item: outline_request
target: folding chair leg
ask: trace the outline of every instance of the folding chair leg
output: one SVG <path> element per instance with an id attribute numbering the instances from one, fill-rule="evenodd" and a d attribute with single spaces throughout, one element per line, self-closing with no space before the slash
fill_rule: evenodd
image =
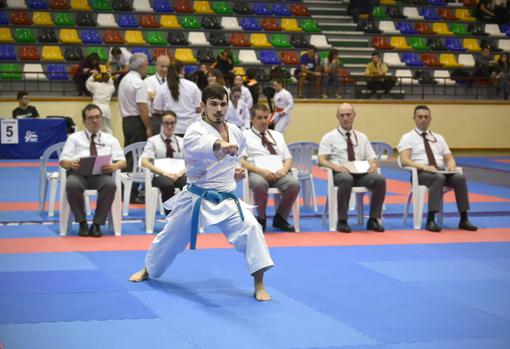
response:
<path id="1" fill-rule="evenodd" d="M 321 224 L 322 226 L 326 225 L 326 223 L 328 216 L 328 209 L 329 211 L 328 204 L 328 200 L 326 197 L 326 201 L 324 206 L 321 220 Z"/>
<path id="2" fill-rule="evenodd" d="M 57 179 L 52 179 L 48 182 L 50 182 L 50 194 L 49 201 L 48 214 L 49 218 L 54 216 L 55 206 L 56 197 L 57 193 L 58 181 Z"/>
<path id="3" fill-rule="evenodd" d="M 39 210 L 41 213 L 44 212 L 45 205 L 47 193 L 48 181 L 45 175 L 43 179 L 42 177 L 40 180 L 39 202 Z"/>
<path id="4" fill-rule="evenodd" d="M 406 224 L 408 216 L 410 210 L 410 206 L 412 197 L 412 192 L 408 195 L 405 210 L 403 216 L 403 224 Z"/>
<path id="5" fill-rule="evenodd" d="M 335 187 L 333 191 L 335 195 L 332 195 L 332 200 L 330 200 L 328 209 L 329 219 L 329 230 L 332 231 L 336 231 L 336 222 L 338 218 L 337 213 L 337 192 L 338 188 Z"/>
<path id="6" fill-rule="evenodd" d="M 156 208 L 157 205 L 160 200 L 159 190 L 152 188 L 150 192 L 146 190 L 146 209 L 145 226 L 145 230 L 147 234 L 152 234 L 154 231 Z"/>
<path id="7" fill-rule="evenodd" d="M 312 193 L 313 207 L 314 212 L 318 212 L 318 208 L 316 192 L 314 183 L 312 178 L 310 181 L 311 189 Z"/>
<path id="8" fill-rule="evenodd" d="M 129 209 L 130 197 L 133 183 L 132 178 L 128 177 L 124 182 L 124 198 L 122 210 L 122 215 L 126 217 L 129 213 Z"/>
<path id="9" fill-rule="evenodd" d="M 413 195 L 413 223 L 414 229 L 421 229 L 424 204 L 425 192 L 420 190 L 419 195 Z"/>

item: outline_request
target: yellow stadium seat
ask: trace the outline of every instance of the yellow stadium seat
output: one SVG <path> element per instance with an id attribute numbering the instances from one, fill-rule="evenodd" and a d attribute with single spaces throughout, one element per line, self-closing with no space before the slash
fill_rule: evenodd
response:
<path id="1" fill-rule="evenodd" d="M 455 68 L 462 67 L 462 64 L 459 64 L 454 54 L 448 54 L 441 54 L 440 55 L 439 59 L 441 64 L 446 68 Z"/>
<path id="2" fill-rule="evenodd" d="M 175 59 L 181 61 L 182 63 L 189 64 L 193 64 L 197 63 L 197 60 L 194 55 L 192 50 L 188 48 L 176 48 L 175 51 Z"/>
<path id="3" fill-rule="evenodd" d="M 176 29 L 180 29 L 181 27 L 180 23 L 178 21 L 176 16 L 174 15 L 162 15 L 160 19 L 160 23 L 161 27 L 166 28 Z"/>
<path id="4" fill-rule="evenodd" d="M 128 30 L 126 31 L 125 32 L 125 39 L 124 37 L 126 44 L 146 45 L 146 42 L 141 31 L 137 30 Z"/>
<path id="5" fill-rule="evenodd" d="M 391 5 L 396 5 L 396 0 L 380 0 L 379 4 L 382 6 L 382 5 L 386 5 L 389 6 L 387 5 L 393 6 Z"/>
<path id="6" fill-rule="evenodd" d="M 463 45 L 468 51 L 473 52 L 477 52 L 481 51 L 481 48 L 478 43 L 478 40 L 473 38 L 465 38 L 463 41 Z"/>
<path id="7" fill-rule="evenodd" d="M 246 71 L 245 71 L 244 67 L 234 67 L 233 71 L 234 75 L 241 75 L 243 78 L 244 79 L 246 75 Z"/>
<path id="8" fill-rule="evenodd" d="M 108 67 L 106 65 L 102 64 L 98 67 L 100 67 L 100 73 L 107 73 L 108 71 Z"/>
<path id="9" fill-rule="evenodd" d="M 453 34 L 449 29 L 447 24 L 446 23 L 434 22 L 432 28 L 432 29 L 436 34 L 441 35 L 453 35 Z"/>
<path id="10" fill-rule="evenodd" d="M 390 45 L 399 50 L 411 50 L 412 48 L 408 45 L 405 37 L 399 36 L 393 36 L 390 41 Z"/>
<path id="11" fill-rule="evenodd" d="M 271 43 L 267 40 L 267 36 L 265 34 L 261 33 L 252 33 L 250 37 L 250 42 L 252 47 L 258 47 L 263 48 L 272 47 Z"/>
<path id="12" fill-rule="evenodd" d="M 468 9 L 456 9 L 455 12 L 455 16 L 461 21 L 475 21 L 476 19 L 477 18 L 473 17 Z"/>
<path id="13" fill-rule="evenodd" d="M 79 38 L 77 30 L 73 29 L 61 29 L 60 32 L 59 36 L 59 40 L 63 43 L 70 44 L 79 44 L 81 43 L 81 39 Z"/>
<path id="14" fill-rule="evenodd" d="M 195 13 L 200 14 L 213 14 L 214 12 L 211 8 L 209 2 L 207 1 L 194 1 L 193 4 L 193 8 Z"/>
<path id="15" fill-rule="evenodd" d="M 70 4 L 72 9 L 75 10 L 91 10 L 87 0 L 71 0 Z"/>
<path id="16" fill-rule="evenodd" d="M 281 20 L 281 26 L 283 31 L 302 31 L 302 30 L 299 26 L 297 20 L 293 18 L 284 18 L 282 19 Z"/>
<path id="17" fill-rule="evenodd" d="M 61 51 L 59 46 L 43 46 L 42 51 L 42 60 L 45 61 L 62 61 L 65 59 L 64 58 Z"/>
<path id="18" fill-rule="evenodd" d="M 38 11 L 34 12 L 32 17 L 32 21 L 34 25 L 49 26 L 53 26 L 54 24 L 49 12 L 43 12 Z"/>
<path id="19" fill-rule="evenodd" d="M 14 42 L 11 32 L 9 28 L 0 28 L 0 42 Z"/>

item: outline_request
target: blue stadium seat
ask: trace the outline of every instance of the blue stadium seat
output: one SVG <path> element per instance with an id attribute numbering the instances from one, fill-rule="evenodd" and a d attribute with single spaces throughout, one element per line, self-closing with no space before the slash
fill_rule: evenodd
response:
<path id="1" fill-rule="evenodd" d="M 510 36 L 510 24 L 503 24 L 501 27 L 501 33 L 502 31 L 505 35 Z"/>
<path id="2" fill-rule="evenodd" d="M 407 66 L 414 67 L 421 67 L 424 65 L 421 61 L 418 55 L 414 53 L 403 53 L 401 57 L 402 62 L 404 62 Z"/>
<path id="3" fill-rule="evenodd" d="M 446 1 L 444 0 L 428 0 L 429 5 L 436 6 L 446 6 Z"/>
<path id="4" fill-rule="evenodd" d="M 48 64 L 47 67 L 47 78 L 50 80 L 68 80 L 68 74 L 66 71 L 65 65 L 61 64 Z"/>
<path id="5" fill-rule="evenodd" d="M 129 28 L 134 28 L 138 27 L 138 23 L 134 15 L 130 14 L 120 14 L 118 18 L 118 24 L 120 27 Z"/>
<path id="6" fill-rule="evenodd" d="M 153 8 L 155 12 L 166 13 L 170 13 L 174 12 L 173 7 L 169 0 L 154 0 L 153 4 Z"/>
<path id="7" fill-rule="evenodd" d="M 185 75 L 192 74 L 199 70 L 199 66 L 195 65 L 187 65 L 183 67 L 185 68 L 184 69 Z"/>
<path id="8" fill-rule="evenodd" d="M 0 25 L 7 25 L 9 24 L 9 20 L 7 14 L 4 12 L 0 12 Z"/>
<path id="9" fill-rule="evenodd" d="M 287 5 L 279 3 L 274 3 L 272 6 L 272 11 L 275 16 L 291 16 L 291 13 Z"/>
<path id="10" fill-rule="evenodd" d="M 241 25 L 244 30 L 251 31 L 260 31 L 261 29 L 260 25 L 257 22 L 255 18 L 245 17 L 241 19 Z"/>
<path id="11" fill-rule="evenodd" d="M 13 45 L 0 45 L 0 60 L 17 60 L 17 57 L 15 49 Z"/>
<path id="12" fill-rule="evenodd" d="M 269 9 L 265 3 L 257 2 L 259 3 L 254 3 L 252 9 L 255 15 L 262 15 L 266 16 L 271 15 L 271 13 Z"/>
<path id="13" fill-rule="evenodd" d="M 145 54 L 148 58 L 149 63 L 152 63 L 153 61 L 153 56 L 149 49 L 150 48 L 142 47 L 136 47 L 131 49 L 130 48 L 131 53 L 141 53 Z"/>
<path id="14" fill-rule="evenodd" d="M 27 0 L 26 3 L 29 9 L 39 10 L 44 9 L 48 9 L 48 5 L 46 1 L 47 0 Z"/>
<path id="15" fill-rule="evenodd" d="M 419 14 L 428 20 L 442 20 L 442 19 L 438 14 L 435 8 L 420 8 L 419 10 Z"/>
<path id="16" fill-rule="evenodd" d="M 396 29 L 400 31 L 402 35 L 403 34 L 417 34 L 416 30 L 413 27 L 412 23 L 410 22 L 398 22 L 396 25 Z"/>
<path id="17" fill-rule="evenodd" d="M 82 42 L 85 44 L 102 44 L 102 40 L 98 31 L 93 29 L 91 30 L 82 30 L 80 34 Z"/>
<path id="18" fill-rule="evenodd" d="M 265 50 L 261 51 L 260 50 L 259 60 L 264 64 L 270 64 L 272 65 L 277 64 L 281 64 L 280 60 L 278 56 L 275 51 Z"/>
<path id="19" fill-rule="evenodd" d="M 466 51 L 460 39 L 456 38 L 446 38 L 445 41 L 445 48 L 451 51 L 461 52 Z"/>

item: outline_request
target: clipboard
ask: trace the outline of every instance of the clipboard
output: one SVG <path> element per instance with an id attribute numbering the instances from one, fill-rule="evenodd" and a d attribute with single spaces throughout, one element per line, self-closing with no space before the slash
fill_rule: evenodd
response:
<path id="1" fill-rule="evenodd" d="M 102 167 L 103 167 L 111 163 L 111 155 L 103 155 L 101 156 L 94 156 L 84 157 L 80 158 L 80 167 L 78 171 L 80 175 L 88 176 L 102 174 Z"/>
<path id="2" fill-rule="evenodd" d="M 261 168 L 268 170 L 274 173 L 275 172 L 279 170 L 283 167 L 283 161 L 281 156 L 279 155 L 263 155 L 261 156 L 257 156 L 253 158 L 254 165 Z"/>
<path id="3" fill-rule="evenodd" d="M 348 169 L 350 173 L 356 174 L 360 174 L 367 173 L 369 168 L 370 168 L 370 165 L 368 161 L 352 161 L 350 162 L 345 162 L 341 164 L 343 166 Z"/>
<path id="4" fill-rule="evenodd" d="M 154 162 L 154 166 L 160 169 L 170 173 L 176 174 L 184 170 L 185 170 L 185 163 L 184 159 L 168 158 L 164 158 L 160 159 L 155 159 Z"/>

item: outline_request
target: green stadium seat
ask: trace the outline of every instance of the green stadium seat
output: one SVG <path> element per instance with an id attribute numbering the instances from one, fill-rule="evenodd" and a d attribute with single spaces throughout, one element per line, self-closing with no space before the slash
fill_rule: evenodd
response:
<path id="1" fill-rule="evenodd" d="M 0 64 L 0 78 L 3 80 L 21 80 L 21 69 L 20 65 L 11 63 L 6 63 L 8 64 Z"/>
<path id="2" fill-rule="evenodd" d="M 426 51 L 430 50 L 430 47 L 428 46 L 424 37 L 410 37 L 409 40 L 409 45 L 415 50 L 424 50 Z"/>
<path id="3" fill-rule="evenodd" d="M 150 31 L 146 33 L 146 40 L 149 44 L 154 45 L 166 45 L 167 43 L 166 36 L 163 32 L 159 31 Z"/>
<path id="4" fill-rule="evenodd" d="M 271 44 L 275 47 L 282 48 L 292 48 L 292 46 L 289 40 L 289 39 L 288 35 L 282 34 L 274 34 L 272 35 L 271 36 L 271 41 L 270 39 Z"/>
<path id="5" fill-rule="evenodd" d="M 224 1 L 214 1 L 212 5 L 212 8 L 216 14 L 233 14 L 233 10 L 230 4 Z"/>
<path id="6" fill-rule="evenodd" d="M 384 8 L 382 7 L 376 6 L 375 8 L 374 6 L 372 13 L 372 17 L 375 19 L 380 19 L 378 20 L 384 19 L 388 19 L 388 17 Z"/>
<path id="7" fill-rule="evenodd" d="M 196 16 L 183 16 L 182 18 L 181 16 L 180 22 L 181 26 L 186 29 L 201 29 L 201 25 Z"/>
<path id="8" fill-rule="evenodd" d="M 108 59 L 109 58 L 107 53 L 104 47 L 88 47 L 86 50 L 86 54 L 87 56 L 92 53 L 95 52 L 99 55 L 99 58 L 101 62 L 106 62 Z"/>
<path id="9" fill-rule="evenodd" d="M 15 31 L 15 40 L 16 42 L 33 43 L 36 41 L 31 28 L 16 28 Z"/>
<path id="10" fill-rule="evenodd" d="M 91 0 L 90 3 L 92 9 L 102 11 L 111 11 L 112 9 L 112 7 L 110 3 L 106 0 Z"/>
<path id="11" fill-rule="evenodd" d="M 471 36 L 471 32 L 468 29 L 466 24 L 462 23 L 451 23 L 450 26 L 450 31 L 454 33 L 455 35 L 464 36 Z"/>
<path id="12" fill-rule="evenodd" d="M 317 21 L 313 19 L 303 19 L 298 23 L 300 23 L 300 27 L 306 32 L 320 32 L 321 30 L 318 26 Z"/>
<path id="13" fill-rule="evenodd" d="M 54 18 L 54 22 L 56 26 L 69 26 L 74 27 L 75 25 L 74 19 L 70 13 L 56 13 Z"/>
<path id="14" fill-rule="evenodd" d="M 154 75 L 156 72 L 156 67 L 152 65 L 151 65 L 147 67 L 147 75 Z"/>

